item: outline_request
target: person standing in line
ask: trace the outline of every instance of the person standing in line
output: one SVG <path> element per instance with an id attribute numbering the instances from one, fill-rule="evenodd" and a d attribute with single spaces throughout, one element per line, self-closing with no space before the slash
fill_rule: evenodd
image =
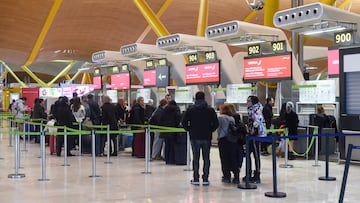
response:
<path id="1" fill-rule="evenodd" d="M 160 132 L 155 132 L 154 135 L 154 139 L 152 149 L 152 153 L 151 160 L 160 160 L 161 158 L 161 151 L 163 146 L 164 140 L 163 138 L 160 138 Z M 160 125 L 161 118 L 165 108 L 167 104 L 167 100 L 165 99 L 161 99 L 159 105 L 157 108 L 154 112 L 152 116 L 150 117 L 149 122 L 152 125 Z"/>
<path id="2" fill-rule="evenodd" d="M 205 100 L 205 92 L 200 91 L 195 94 L 195 104 L 187 109 L 183 117 L 182 124 L 183 128 L 187 131 L 189 131 L 190 139 L 192 147 L 193 155 L 193 180 L 191 180 L 191 184 L 196 185 L 200 185 L 199 178 L 199 167 L 200 151 L 202 151 L 202 156 L 204 164 L 203 169 L 203 176 L 202 174 L 203 183 L 202 184 L 206 186 L 209 185 L 209 181 L 210 157 L 210 150 L 212 137 L 212 133 L 218 128 L 219 124 L 215 110 L 209 106 Z"/>
<path id="3" fill-rule="evenodd" d="M 127 121 L 128 124 L 139 124 L 144 125 L 145 121 L 145 109 L 144 98 L 140 96 L 136 100 L 134 104 L 133 104 L 131 108 L 129 117 Z M 135 156 L 140 158 L 144 158 L 145 156 L 145 133 L 134 133 L 133 135 L 132 152 L 132 156 Z M 132 127 L 132 130 L 137 130 L 144 129 L 143 127 Z"/>
<path id="4" fill-rule="evenodd" d="M 297 135 L 298 133 L 298 131 L 297 130 L 299 121 L 298 116 L 295 111 L 293 102 L 290 101 L 286 103 L 285 125 L 288 129 L 288 135 Z M 298 139 L 296 138 L 291 138 L 289 144 L 289 154 L 288 158 L 289 160 L 293 160 L 295 159 L 294 148 L 294 141 Z"/>
<path id="5" fill-rule="evenodd" d="M 102 125 L 109 125 L 111 131 L 112 130 L 118 130 L 118 127 L 117 123 L 115 106 L 111 103 L 111 100 L 109 96 L 105 95 L 104 95 L 102 99 L 103 103 L 102 108 L 101 106 L 102 112 Z M 110 150 L 111 156 L 117 156 L 118 152 L 116 139 L 117 135 L 111 133 L 109 143 L 106 144 L 110 145 Z M 105 137 L 107 136 L 103 136 L 102 142 L 102 146 L 106 145 L 104 144 L 107 138 Z M 112 148 L 111 141 L 113 142 L 114 149 L 112 152 Z"/>
<path id="6" fill-rule="evenodd" d="M 90 110 L 90 119 L 93 125 L 100 125 L 101 123 L 101 112 L 100 108 L 98 104 L 94 99 L 92 94 L 90 94 L 86 97 L 88 97 L 88 103 Z M 95 152 L 96 156 L 102 156 L 103 154 L 103 150 L 104 150 L 101 146 L 101 135 L 95 135 Z"/>
<path id="7" fill-rule="evenodd" d="M 44 100 L 39 98 L 36 98 L 34 102 L 33 110 L 31 116 L 32 120 L 33 119 L 35 120 L 32 122 L 41 123 L 45 123 L 46 118 L 47 120 L 47 115 L 44 108 Z M 35 132 L 40 132 L 40 125 L 35 125 L 34 128 L 35 128 Z M 40 143 L 40 136 L 35 136 L 35 141 L 36 143 Z M 44 119 L 44 121 L 38 120 L 40 119 Z"/>
<path id="8" fill-rule="evenodd" d="M 223 172 L 222 182 L 226 183 L 230 183 L 232 182 L 238 184 L 239 182 L 239 171 L 238 146 L 238 142 L 233 142 L 229 141 L 228 137 L 233 136 L 230 132 L 229 125 L 235 125 L 235 120 L 233 116 L 232 108 L 230 106 L 234 104 L 227 103 L 220 106 L 220 114 L 218 117 L 219 122 L 218 133 L 218 145 L 221 164 L 222 174 Z M 231 180 L 231 171 L 234 175 L 234 180 Z"/>
<path id="9" fill-rule="evenodd" d="M 249 120 L 248 124 L 249 134 L 250 136 L 263 137 L 267 136 L 266 131 L 265 121 L 262 113 L 263 107 L 259 100 L 257 96 L 249 96 L 247 100 L 248 112 L 248 116 Z M 249 146 L 250 144 L 249 149 L 248 151 L 250 155 L 253 154 L 255 162 L 255 169 L 252 176 L 250 175 L 250 182 L 255 183 L 260 183 L 260 158 L 259 141 L 251 140 Z M 252 174 L 252 172 L 251 163 L 249 169 L 249 174 L 251 174 Z M 242 179 L 244 180 L 247 178 L 245 177 Z M 251 162 L 251 157 L 250 159 L 250 164 Z"/>
<path id="10" fill-rule="evenodd" d="M 273 115 L 274 98 L 270 97 L 266 99 L 266 103 L 263 109 L 263 114 L 265 121 L 266 125 L 266 129 L 270 129 L 271 127 Z M 266 142 L 262 142 L 261 145 L 261 155 L 266 156 L 270 155 L 269 154 L 267 150 L 267 148 L 269 145 L 270 144 Z"/>
<path id="11" fill-rule="evenodd" d="M 175 101 L 171 100 L 166 106 L 163 111 L 160 121 L 160 125 L 162 126 L 171 127 L 178 127 L 180 123 L 181 117 L 180 110 Z M 161 133 L 160 135 L 164 140 L 165 138 L 165 160 L 166 164 L 176 164 L 175 157 L 175 155 L 176 133 L 170 133 Z"/>
<path id="12" fill-rule="evenodd" d="M 166 101 L 169 103 L 172 99 L 171 95 L 170 94 L 166 94 L 165 97 Z"/>
<path id="13" fill-rule="evenodd" d="M 153 99 L 149 99 L 147 104 L 145 106 L 145 121 L 148 121 L 155 110 L 157 108 L 154 105 Z"/>

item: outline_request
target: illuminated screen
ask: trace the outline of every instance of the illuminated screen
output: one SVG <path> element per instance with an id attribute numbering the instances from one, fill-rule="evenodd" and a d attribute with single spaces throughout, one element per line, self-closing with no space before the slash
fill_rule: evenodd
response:
<path id="1" fill-rule="evenodd" d="M 186 65 L 186 84 L 202 84 L 200 83 L 212 84 L 210 83 L 216 84 L 220 83 L 220 61 L 213 63 L 196 64 Z"/>
<path id="2" fill-rule="evenodd" d="M 252 81 L 265 80 L 292 79 L 292 56 L 290 52 L 285 54 L 279 55 L 248 57 L 244 58 L 244 81 Z"/>
<path id="3" fill-rule="evenodd" d="M 122 90 L 129 89 L 130 87 L 130 74 L 128 73 L 119 73 L 121 74 L 117 74 L 111 75 L 111 89 L 116 90 Z"/>
<path id="4" fill-rule="evenodd" d="M 167 66 L 160 66 L 156 68 L 156 87 L 165 87 L 169 86 L 170 77 L 169 72 L 169 67 Z"/>
<path id="5" fill-rule="evenodd" d="M 339 50 L 337 49 L 335 50 L 328 50 L 328 75 L 339 75 Z"/>
<path id="6" fill-rule="evenodd" d="M 101 80 L 101 76 L 94 76 L 93 79 L 93 83 L 94 89 L 101 89 L 102 85 Z"/>
<path id="7" fill-rule="evenodd" d="M 144 70 L 143 80 L 143 84 L 144 88 L 146 85 L 147 87 L 152 86 L 156 86 L 156 70 L 154 69 L 150 69 L 148 70 Z"/>

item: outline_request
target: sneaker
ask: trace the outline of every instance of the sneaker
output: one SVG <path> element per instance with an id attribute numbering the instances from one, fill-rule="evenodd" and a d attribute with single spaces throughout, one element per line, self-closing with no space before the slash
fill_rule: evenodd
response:
<path id="1" fill-rule="evenodd" d="M 208 180 L 203 180 L 202 185 L 204 186 L 208 186 L 210 184 Z"/>
<path id="2" fill-rule="evenodd" d="M 191 184 L 193 185 L 197 185 L 196 186 L 200 185 L 200 184 L 199 180 L 191 180 Z"/>

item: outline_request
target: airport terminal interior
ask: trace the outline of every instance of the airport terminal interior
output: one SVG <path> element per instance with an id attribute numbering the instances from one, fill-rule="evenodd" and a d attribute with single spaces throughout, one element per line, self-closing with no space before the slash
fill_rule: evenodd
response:
<path id="1" fill-rule="evenodd" d="M 249 202 L 301 202 L 312 203 L 335 202 L 359 202 L 360 150 L 360 69 L 359 65 L 360 49 L 358 26 L 360 22 L 360 1 L 350 0 L 181 0 L 60 0 L 42 1 L 0 0 L 0 108 L 0 202 L 165 202 L 198 203 Z M 174 100 L 183 116 L 194 103 L 198 91 L 204 92 L 206 102 L 219 115 L 224 104 L 233 104 L 242 121 L 250 130 L 253 121 L 249 116 L 249 97 L 256 96 L 264 107 L 267 99 L 273 98 L 271 125 L 266 129 L 268 137 L 275 137 L 274 150 L 269 146 L 259 155 L 261 162 L 260 181 L 245 181 L 246 156 L 238 152 L 243 162 L 240 171 L 240 184 L 224 182 L 220 157 L 218 133 L 214 130 L 211 141 L 209 186 L 201 181 L 199 185 L 191 184 L 193 155 L 189 138 L 178 122 L 175 127 L 133 122 L 130 108 L 142 103 L 137 99 L 142 98 L 147 108 L 160 106 L 162 100 Z M 87 120 L 74 115 L 75 129 L 60 126 L 54 131 L 62 117 L 54 113 L 54 102 L 72 102 L 78 97 L 89 99 L 102 106 L 124 102 L 124 117 L 116 119 L 116 130 L 93 120 L 91 111 Z M 161 131 L 160 135 L 175 132 L 178 137 L 174 149 L 179 160 L 169 164 L 164 152 L 156 157 L 151 156 L 153 135 Z M 289 146 L 281 135 L 287 135 L 286 125 L 277 124 L 284 114 L 293 111 L 298 117 L 297 134 L 290 134 Z M 108 135 L 111 129 L 116 138 L 110 144 L 117 149 L 108 154 L 107 142 L 98 153 L 98 135 Z M 71 149 L 66 146 L 56 148 L 64 133 L 77 139 Z M 47 116 L 34 118 L 34 108 L 38 103 Z M 270 142 L 268 138 L 253 138 L 257 141 Z M 24 102 L 24 110 L 19 110 L 18 102 Z M 200 172 L 204 164 L 200 157 Z M 325 115 L 322 121 L 318 114 Z"/>

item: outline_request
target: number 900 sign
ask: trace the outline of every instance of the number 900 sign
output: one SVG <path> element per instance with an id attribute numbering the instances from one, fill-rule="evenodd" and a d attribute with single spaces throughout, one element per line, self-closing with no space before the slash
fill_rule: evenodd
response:
<path id="1" fill-rule="evenodd" d="M 335 33 L 334 38 L 334 43 L 337 45 L 347 45 L 352 44 L 353 40 L 353 33 L 351 32 L 343 32 L 339 33 Z"/>

